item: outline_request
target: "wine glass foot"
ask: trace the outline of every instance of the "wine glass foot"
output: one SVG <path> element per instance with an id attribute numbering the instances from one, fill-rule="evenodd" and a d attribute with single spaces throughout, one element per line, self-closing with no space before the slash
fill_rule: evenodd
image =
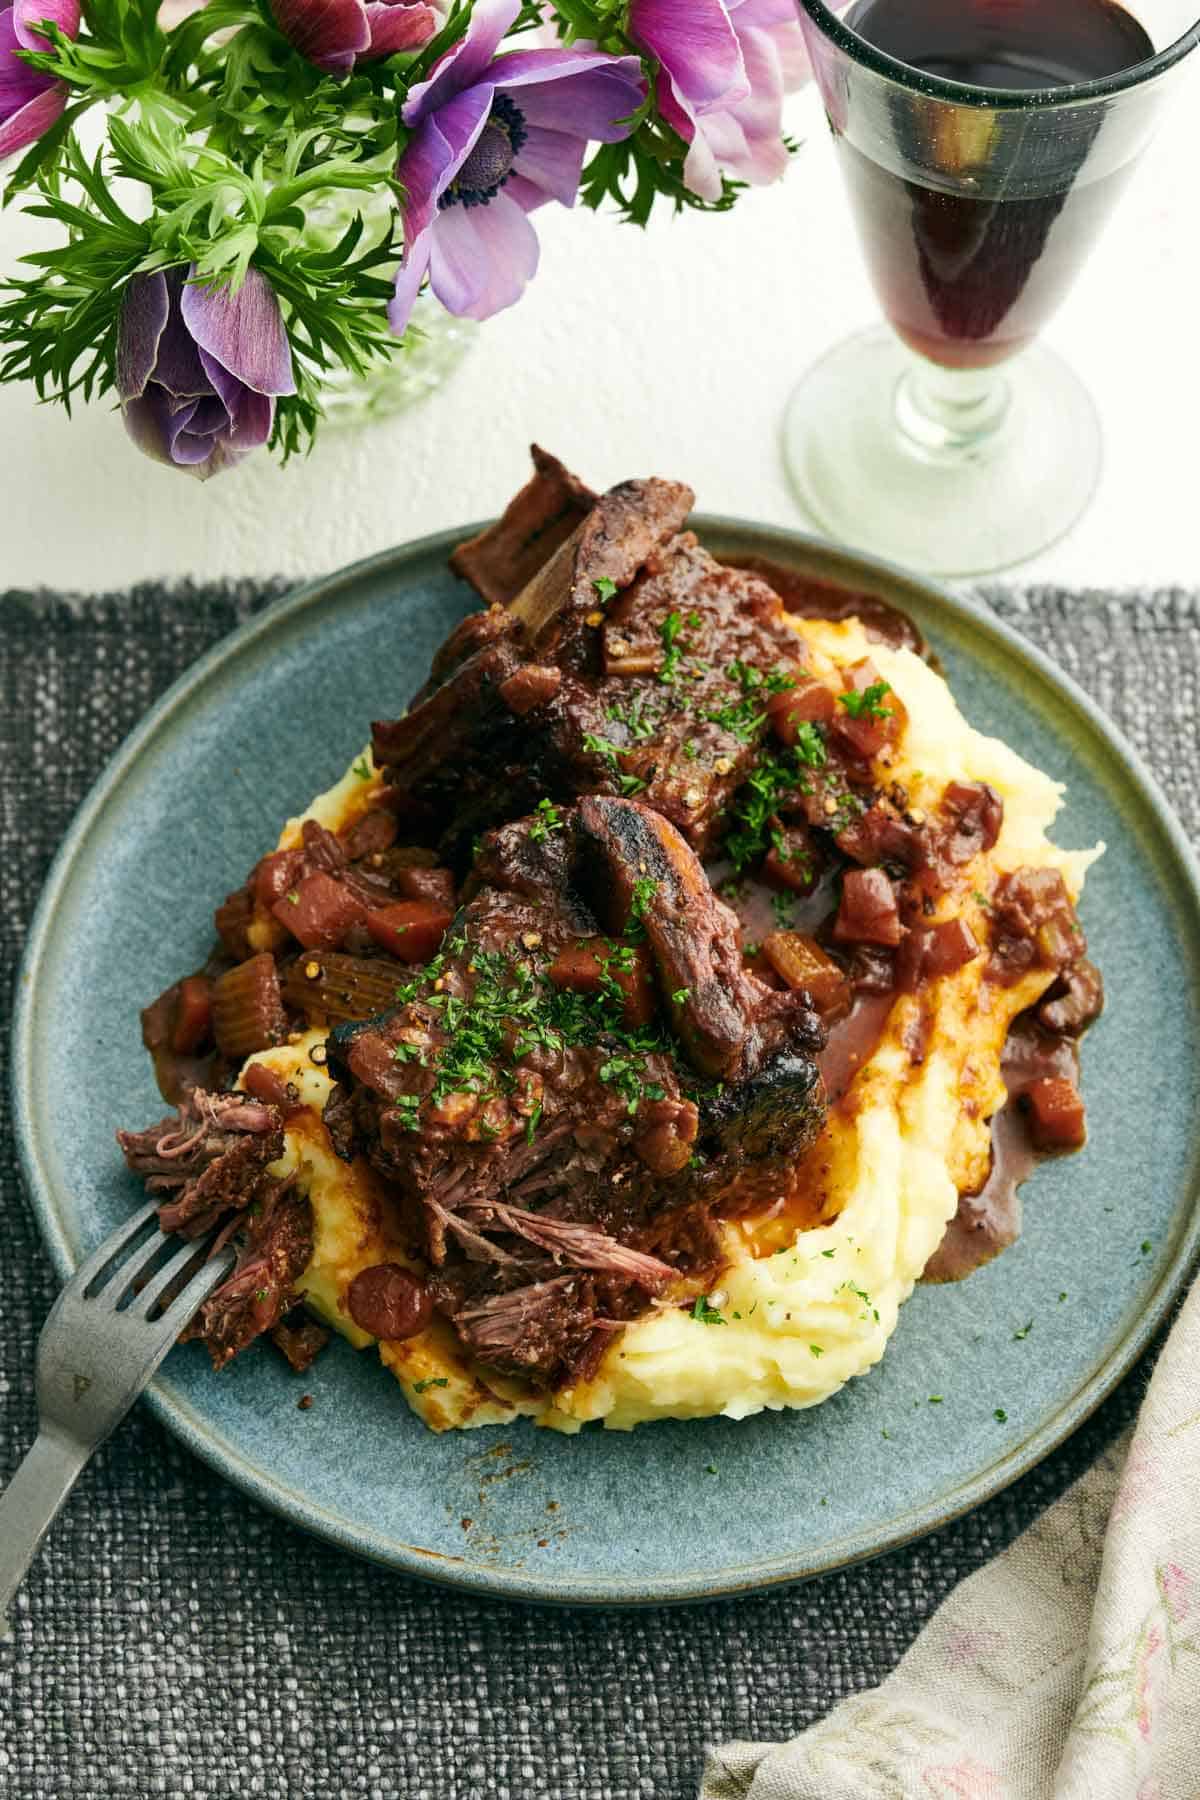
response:
<path id="1" fill-rule="evenodd" d="M 783 455 L 789 479 L 804 509 L 824 532 L 843 542 L 924 571 L 947 575 L 985 574 L 1023 562 L 1065 535 L 1088 505 L 1099 478 L 1103 443 L 1091 396 L 1066 364 L 1051 351 L 1036 345 L 993 371 L 944 372 L 916 358 L 886 329 L 875 329 L 839 344 L 806 374 L 790 398 L 783 424 Z M 924 385 L 934 390 L 932 410 L 923 410 Z"/>

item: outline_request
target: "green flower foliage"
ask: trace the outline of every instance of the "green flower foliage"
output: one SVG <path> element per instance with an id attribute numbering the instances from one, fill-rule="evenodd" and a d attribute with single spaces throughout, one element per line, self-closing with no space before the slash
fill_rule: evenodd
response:
<path id="1" fill-rule="evenodd" d="M 127 284 L 138 273 L 194 264 L 197 279 L 238 288 L 251 264 L 268 279 L 280 303 L 293 354 L 297 393 L 278 400 L 273 444 L 285 458 L 308 447 L 320 422 L 322 377 L 331 370 L 367 371 L 374 362 L 405 351 L 387 326 L 393 275 L 402 252 L 395 167 L 409 136 L 400 119 L 405 97 L 468 27 L 474 0 L 454 0 L 442 29 L 421 50 L 359 63 L 348 77 L 336 79 L 297 55 L 276 26 L 267 0 L 214 0 L 166 32 L 159 23 L 160 0 L 83 0 L 83 26 L 76 41 L 47 24 L 48 49 L 22 59 L 64 84 L 68 101 L 61 119 L 9 170 L 4 199 L 58 228 L 58 242 L 31 252 L 0 286 L 0 380 L 29 380 L 45 400 L 93 399 L 115 391 L 118 323 Z M 729 183 L 716 205 L 698 200 L 683 184 L 684 143 L 653 112 L 654 59 L 643 58 L 649 92 L 625 142 L 597 147 L 584 169 L 580 195 L 589 208 L 612 204 L 626 220 L 645 226 L 657 202 L 722 211 L 735 202 L 738 184 Z M 526 0 L 510 34 L 514 40 L 549 20 L 565 45 L 585 40 L 617 55 L 639 54 L 628 33 L 628 0 Z M 92 108 L 105 119 L 99 149 L 85 153 L 76 127 Z M 331 212 L 352 222 L 333 236 L 326 225 Z M 354 195 L 363 195 L 363 213 L 352 216 Z"/>

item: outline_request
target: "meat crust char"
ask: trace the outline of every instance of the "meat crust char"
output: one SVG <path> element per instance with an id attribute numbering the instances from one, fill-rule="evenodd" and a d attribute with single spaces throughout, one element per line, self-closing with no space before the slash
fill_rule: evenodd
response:
<path id="1" fill-rule="evenodd" d="M 667 820 L 636 802 L 594 795 L 548 826 L 546 814 L 495 830 L 484 842 L 465 904 L 441 954 L 386 1017 L 338 1027 L 328 1042 L 329 1067 L 339 1082 L 325 1116 L 340 1155 L 364 1154 L 401 1197 L 408 1227 L 432 1268 L 435 1296 L 467 1349 L 484 1362 L 551 1388 L 586 1370 L 618 1327 L 683 1276 L 700 1292 L 720 1265 L 719 1217 L 787 1186 L 794 1162 L 819 1131 L 825 1107 L 815 1059 L 824 1035 L 804 996 L 772 989 L 742 969 L 735 918 L 710 889 L 694 854 Z M 648 1022 L 629 1028 L 621 974 L 640 961 L 646 965 L 657 1003 Z M 600 973 L 595 986 L 561 986 L 580 972 L 569 954 L 582 944 Z"/>
<path id="2" fill-rule="evenodd" d="M 373 756 L 389 773 L 403 830 L 439 844 L 446 859 L 464 868 L 473 838 L 487 827 L 526 814 L 543 795 L 565 804 L 586 793 L 636 794 L 673 824 L 702 855 L 713 848 L 724 827 L 726 806 L 754 761 L 767 716 L 746 685 L 798 666 L 798 645 L 776 593 L 757 576 L 719 565 L 683 526 L 693 501 L 691 490 L 675 482 L 627 481 L 605 495 L 511 600 L 507 544 L 515 529 L 509 515 L 457 562 L 486 597 L 501 593 L 506 601 L 467 618 L 454 632 L 408 714 L 373 726 Z M 548 479 L 540 472 L 513 505 L 524 518 L 531 489 Z M 487 541 L 490 536 L 501 566 L 494 578 Z"/>

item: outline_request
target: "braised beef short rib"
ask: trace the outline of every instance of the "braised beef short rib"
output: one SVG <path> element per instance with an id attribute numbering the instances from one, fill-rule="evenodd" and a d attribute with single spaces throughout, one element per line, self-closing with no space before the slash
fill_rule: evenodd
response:
<path id="1" fill-rule="evenodd" d="M 682 484 L 656 479 L 624 482 L 597 499 L 542 452 L 535 451 L 536 474 L 499 523 L 459 551 L 454 564 L 492 604 L 461 622 L 436 657 L 429 681 L 404 717 L 374 725 L 374 759 L 387 769 L 402 830 L 438 845 L 449 861 L 465 868 L 477 833 L 527 812 L 545 795 L 563 804 L 589 792 L 639 798 L 668 818 L 700 854 L 711 850 L 725 829 L 725 807 L 749 771 L 767 722 L 765 702 L 773 682 L 791 680 L 800 662 L 800 646 L 774 590 L 757 576 L 719 564 L 684 527 L 695 496 Z"/>
<path id="2" fill-rule="evenodd" d="M 340 1155 L 365 1154 L 400 1197 L 409 1231 L 433 1271 L 434 1291 L 466 1347 L 486 1363 L 550 1386 L 588 1369 L 616 1329 L 683 1276 L 699 1294 L 721 1264 L 719 1219 L 763 1205 L 789 1188 L 797 1161 L 823 1122 L 824 1098 L 815 1060 L 824 1034 L 804 995 L 768 987 L 744 969 L 734 916 L 713 893 L 693 852 L 668 820 L 638 802 L 594 795 L 564 814 L 551 805 L 485 838 L 465 904 L 441 953 L 386 1017 L 337 1027 L 328 1044 L 329 1065 L 340 1081 L 325 1116 Z"/>

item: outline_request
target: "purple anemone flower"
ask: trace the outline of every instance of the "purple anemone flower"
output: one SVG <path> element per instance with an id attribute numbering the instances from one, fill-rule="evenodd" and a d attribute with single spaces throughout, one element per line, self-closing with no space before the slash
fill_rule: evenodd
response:
<path id="1" fill-rule="evenodd" d="M 400 51 L 415 50 L 429 41 L 439 27 L 439 17 L 433 6 L 421 0 L 271 0 L 271 9 L 280 30 L 298 52 L 319 67 L 333 74 L 347 74 L 358 60 L 380 59 Z"/>
<path id="2" fill-rule="evenodd" d="M 519 0 L 478 0 L 466 33 L 440 59 L 428 79 L 411 90 L 401 116 L 414 133 L 396 168 L 404 192 L 405 253 L 388 316 L 395 332 L 402 335 L 426 272 L 437 299 L 452 313 L 481 320 L 514 303 L 537 268 L 538 241 L 526 215 L 550 200 L 573 205 L 588 141 L 615 142 L 629 134 L 626 121 L 646 97 L 640 61 L 584 49 L 539 48 L 497 56 L 496 51 L 519 12 Z"/>
<path id="3" fill-rule="evenodd" d="M 190 284 L 196 269 L 176 269 L 134 276 L 127 287 L 120 315 L 117 354 L 117 385 L 127 430 L 140 449 L 154 459 L 182 468 L 203 481 L 268 441 L 274 420 L 274 396 L 295 393 L 290 347 L 276 296 L 265 277 L 251 266 L 239 291 Z"/>
<path id="4" fill-rule="evenodd" d="M 718 200 L 722 191 L 722 171 L 755 186 L 778 179 L 788 164 L 781 126 L 782 97 L 805 81 L 809 68 L 795 0 L 632 0 L 629 31 L 661 63 L 657 95 L 660 114 L 689 145 L 684 171 L 686 185 L 703 199 Z"/>
<path id="5" fill-rule="evenodd" d="M 80 24 L 80 0 L 14 0 L 13 4 L 0 7 L 0 158 L 25 148 L 42 136 L 58 119 L 66 107 L 67 91 L 64 83 L 31 67 L 19 58 L 20 50 L 45 51 L 51 48 L 49 40 L 35 28 L 48 19 L 72 40 L 78 35 Z"/>

